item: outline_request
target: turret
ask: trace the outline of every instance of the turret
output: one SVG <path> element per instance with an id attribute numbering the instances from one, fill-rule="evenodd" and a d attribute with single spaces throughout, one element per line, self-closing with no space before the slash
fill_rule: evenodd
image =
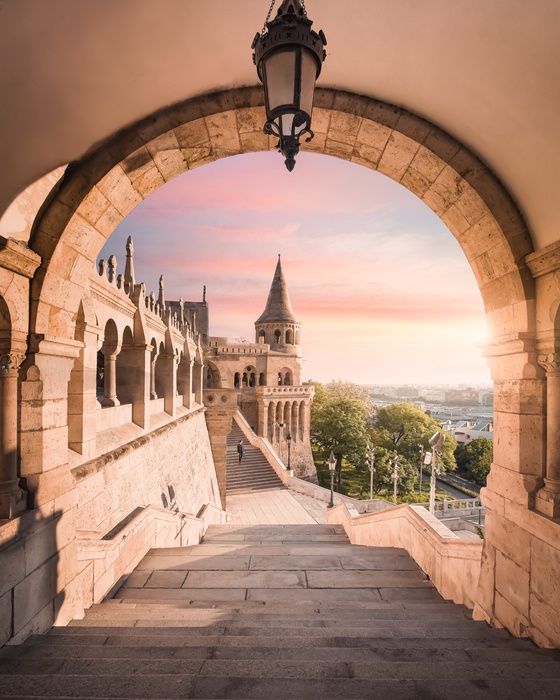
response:
<path id="1" fill-rule="evenodd" d="M 301 323 L 297 318 L 292 308 L 283 272 L 279 255 L 277 264 L 265 309 L 255 324 L 256 334 L 256 342 L 262 344 L 269 344 L 272 350 L 290 353 L 294 352 L 295 346 L 299 346 L 300 340 Z"/>

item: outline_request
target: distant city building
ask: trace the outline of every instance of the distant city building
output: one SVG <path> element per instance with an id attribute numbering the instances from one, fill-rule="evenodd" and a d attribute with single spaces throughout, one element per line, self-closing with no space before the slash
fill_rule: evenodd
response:
<path id="1" fill-rule="evenodd" d="M 418 398 L 420 394 L 418 388 L 413 386 L 402 386 L 396 388 L 396 396 L 400 398 Z"/>
<path id="2" fill-rule="evenodd" d="M 442 428 L 452 435 L 453 435 L 458 444 L 467 444 L 473 440 L 482 437 L 493 440 L 493 423 L 490 421 L 478 421 L 463 420 L 457 421 L 447 420 L 442 422 Z"/>
<path id="3" fill-rule="evenodd" d="M 479 405 L 479 393 L 477 390 L 470 388 L 464 389 L 452 389 L 445 391 L 445 395 L 444 399 L 446 403 L 460 405 Z"/>

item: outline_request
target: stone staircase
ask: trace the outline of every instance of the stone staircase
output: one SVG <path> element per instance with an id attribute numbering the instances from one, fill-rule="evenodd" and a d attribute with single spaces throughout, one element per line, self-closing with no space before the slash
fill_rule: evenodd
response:
<path id="1" fill-rule="evenodd" d="M 233 421 L 233 426 L 227 440 L 226 494 L 250 493 L 261 490 L 283 488 L 283 484 L 265 457 L 259 449 L 250 445 L 235 421 Z M 239 461 L 236 447 L 240 439 L 244 443 L 244 454 L 241 464 Z"/>
<path id="2" fill-rule="evenodd" d="M 352 546 L 338 526 L 325 525 L 211 526 L 201 545 L 183 548 L 151 550 L 113 599 L 91 608 L 84 619 L 32 638 L 22 646 L 0 650 L 0 696 L 5 699 L 70 698 L 184 698 L 291 699 L 476 700 L 554 700 L 560 697 L 560 657 L 557 651 L 538 649 L 531 643 L 472 620 L 467 609 L 444 601 L 403 549 Z"/>

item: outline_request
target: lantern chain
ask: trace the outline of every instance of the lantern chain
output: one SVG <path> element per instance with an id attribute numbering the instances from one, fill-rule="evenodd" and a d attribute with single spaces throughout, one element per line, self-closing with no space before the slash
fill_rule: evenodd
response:
<path id="1" fill-rule="evenodd" d="M 276 0 L 272 0 L 270 7 L 263 26 L 261 33 L 262 38 L 265 34 L 267 25 L 270 19 Z M 305 4 L 305 0 L 299 0 L 303 10 L 304 16 L 307 16 L 307 13 Z"/>
<path id="2" fill-rule="evenodd" d="M 271 16 L 275 3 L 276 0 L 272 0 L 269 10 L 264 23 L 263 28 L 261 32 L 261 37 L 263 37 L 264 36 L 266 32 L 266 28 Z"/>

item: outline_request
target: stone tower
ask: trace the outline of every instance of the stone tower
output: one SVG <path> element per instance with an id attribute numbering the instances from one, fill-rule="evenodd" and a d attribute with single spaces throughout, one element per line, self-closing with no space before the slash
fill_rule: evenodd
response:
<path id="1" fill-rule="evenodd" d="M 280 254 L 279 257 L 265 309 L 255 324 L 256 334 L 256 342 L 260 344 L 268 344 L 272 350 L 300 356 L 299 346 L 300 342 L 301 323 L 297 318 L 292 308 L 281 264 Z"/>
<path id="2" fill-rule="evenodd" d="M 256 343 L 230 343 L 227 338 L 210 337 L 206 350 L 207 378 L 207 388 L 236 389 L 238 393 L 237 401 L 241 413 L 257 435 L 267 440 L 281 460 L 292 469 L 298 477 L 316 480 L 316 472 L 311 451 L 309 425 L 310 409 L 314 393 L 313 387 L 301 384 L 302 361 L 300 343 L 301 324 L 292 308 L 279 256 L 264 311 L 255 323 Z"/>
<path id="3" fill-rule="evenodd" d="M 256 343 L 260 346 L 268 346 L 267 361 L 266 386 L 257 386 L 256 395 L 258 407 L 258 430 L 260 435 L 267 438 L 281 458 L 285 460 L 286 440 L 290 442 L 290 461 L 296 475 L 305 478 L 317 480 L 310 447 L 309 420 L 313 391 L 312 387 L 301 385 L 301 371 L 302 363 L 300 343 L 301 323 L 293 311 L 279 255 L 265 309 L 255 323 Z"/>

